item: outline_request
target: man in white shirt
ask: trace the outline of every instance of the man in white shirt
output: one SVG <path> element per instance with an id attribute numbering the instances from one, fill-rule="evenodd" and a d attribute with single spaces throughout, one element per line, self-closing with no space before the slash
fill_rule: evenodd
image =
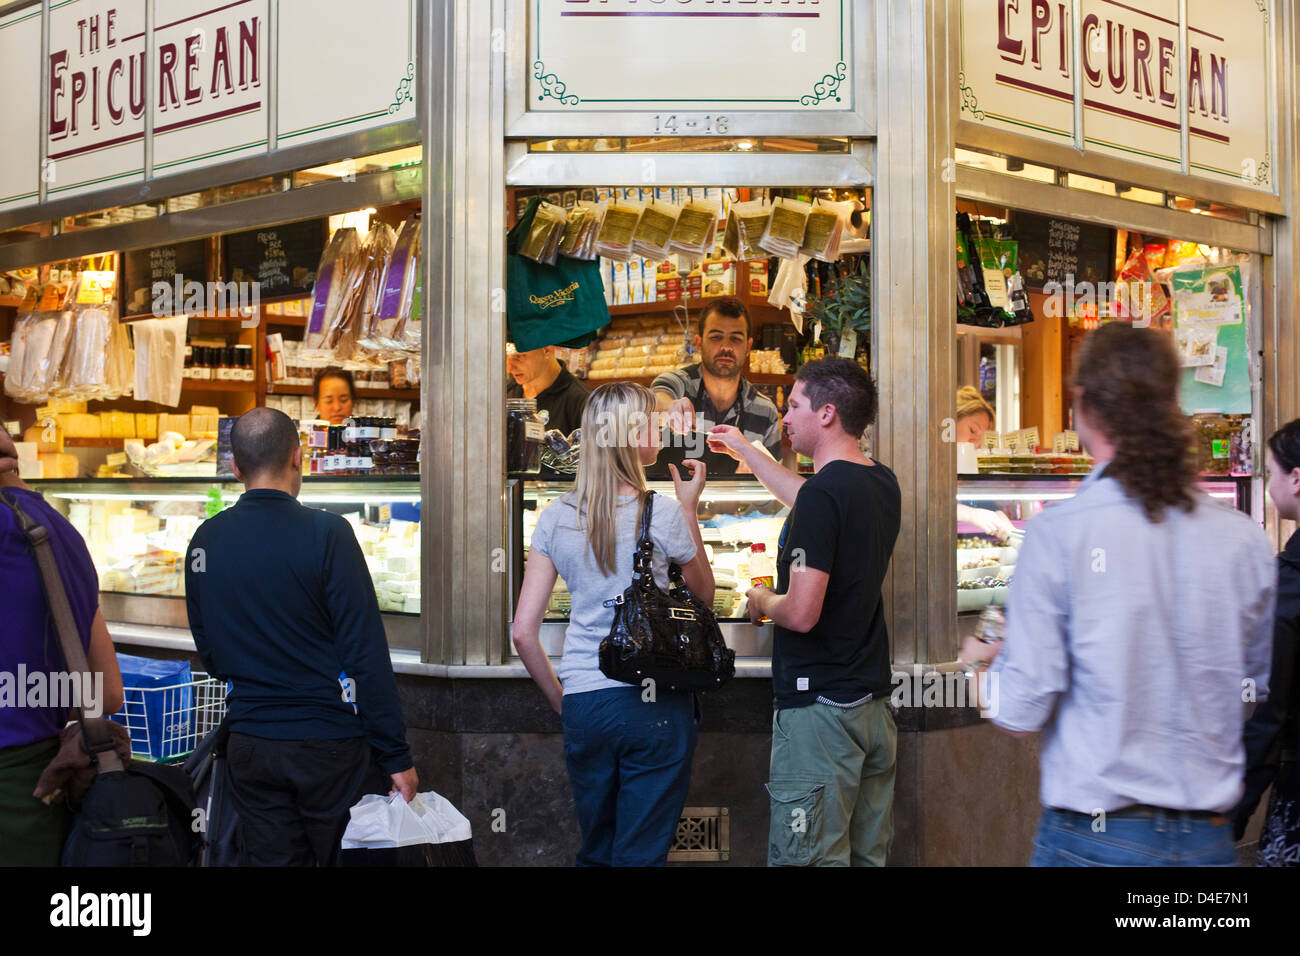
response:
<path id="1" fill-rule="evenodd" d="M 1074 422 L 1096 465 L 1077 495 L 1037 516 L 1029 525 L 1009 597 L 1004 645 L 966 639 L 961 660 L 978 669 L 995 660 L 986 688 L 996 725 L 1015 736 L 1042 731 L 1040 796 L 1044 809 L 1031 865 L 1236 865 L 1229 812 L 1241 794 L 1245 759 L 1240 728 L 1246 703 L 1267 695 L 1275 588 L 1275 560 L 1261 527 L 1197 490 L 1190 421 L 1177 405 L 1178 362 L 1168 334 L 1111 324 L 1088 336 L 1075 377 Z"/>

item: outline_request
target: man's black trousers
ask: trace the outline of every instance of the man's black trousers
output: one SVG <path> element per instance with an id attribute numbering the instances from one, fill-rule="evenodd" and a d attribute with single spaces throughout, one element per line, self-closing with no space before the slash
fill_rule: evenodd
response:
<path id="1" fill-rule="evenodd" d="M 231 732 L 227 752 L 231 797 L 239 816 L 242 831 L 241 866 L 339 866 L 340 842 L 350 817 L 349 809 L 360 799 L 370 766 L 370 746 L 366 737 L 293 741 L 267 739 Z"/>

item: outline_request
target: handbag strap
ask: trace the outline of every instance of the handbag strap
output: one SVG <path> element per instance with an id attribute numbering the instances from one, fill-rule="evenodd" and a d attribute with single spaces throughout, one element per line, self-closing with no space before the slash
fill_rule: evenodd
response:
<path id="1" fill-rule="evenodd" d="M 30 517 L 7 488 L 0 492 L 0 498 L 11 510 L 32 550 L 40 575 L 50 614 L 54 621 L 65 663 L 71 673 L 85 674 L 89 672 L 89 664 L 81 643 L 76 623 L 52 549 L 48 529 Z M 107 727 L 97 721 L 85 722 L 81 707 L 71 707 L 71 713 L 81 728 L 87 751 L 101 772 L 120 771 L 124 768 Z"/>
<path id="2" fill-rule="evenodd" d="M 650 533 L 653 505 L 655 492 L 651 490 L 646 493 L 645 500 L 642 510 L 638 534 L 637 547 L 634 560 L 634 581 L 642 584 L 653 581 L 652 574 L 652 566 L 653 544 Z"/>

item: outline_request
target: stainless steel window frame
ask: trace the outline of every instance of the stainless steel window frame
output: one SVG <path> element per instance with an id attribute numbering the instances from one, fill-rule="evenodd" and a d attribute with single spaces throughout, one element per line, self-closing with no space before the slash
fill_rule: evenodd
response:
<path id="1" fill-rule="evenodd" d="M 60 234 L 0 246 L 0 271 L 82 256 L 159 245 L 375 206 L 388 205 L 422 198 L 422 168 L 410 167 L 358 176 L 355 182 L 330 182 L 247 199 L 130 222 Z"/>

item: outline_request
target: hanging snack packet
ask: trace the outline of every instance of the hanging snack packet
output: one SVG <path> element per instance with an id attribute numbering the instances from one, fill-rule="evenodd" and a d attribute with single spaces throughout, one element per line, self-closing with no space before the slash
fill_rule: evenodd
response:
<path id="1" fill-rule="evenodd" d="M 391 252 L 394 234 L 390 226 L 376 220 L 372 224 L 359 252 L 352 261 L 345 279 L 344 297 L 337 311 L 335 321 L 328 329 L 325 347 L 333 350 L 333 361 L 340 363 L 352 360 L 356 349 L 368 281 L 379 282 L 379 273 Z"/>
<path id="2" fill-rule="evenodd" d="M 408 218 L 402 225 L 397 235 L 380 284 L 370 338 L 381 348 L 399 350 L 404 347 L 399 334 L 399 327 L 404 324 L 409 315 L 413 293 L 418 280 L 419 256 L 421 236 L 421 220 L 418 213 Z"/>
<path id="3" fill-rule="evenodd" d="M 772 211 L 772 206 L 762 199 L 732 204 L 724 234 L 723 248 L 738 260 L 764 259 L 768 256 L 758 244 L 767 227 Z"/>
<path id="4" fill-rule="evenodd" d="M 717 201 L 692 199 L 682 207 L 669 241 L 669 250 L 695 258 L 703 258 L 713 250 L 720 205 Z"/>
<path id="5" fill-rule="evenodd" d="M 303 341 L 303 350 L 318 350 L 324 347 L 328 331 L 334 323 L 344 292 L 345 280 L 353 259 L 360 253 L 360 242 L 354 227 L 344 227 L 337 230 L 325 248 L 318 269 L 308 321 Z"/>
<path id="6" fill-rule="evenodd" d="M 100 394 L 106 392 L 108 357 L 114 322 L 108 310 L 102 306 L 75 307 L 75 324 L 69 361 L 67 390 L 70 397 L 85 399 L 99 398 Z"/>
<path id="7" fill-rule="evenodd" d="M 642 205 L 638 202 L 628 200 L 611 203 L 607 208 L 597 239 L 597 255 L 619 262 L 625 262 L 631 259 L 633 240 L 642 212 Z"/>
<path id="8" fill-rule="evenodd" d="M 804 240 L 800 250 L 801 254 L 829 263 L 839 260 L 841 239 L 854 209 L 854 202 L 834 202 L 817 199 L 809 212 Z"/>
<path id="9" fill-rule="evenodd" d="M 669 250 L 669 242 L 682 208 L 674 203 L 653 199 L 646 204 L 634 233 L 633 252 L 637 255 L 652 261 L 660 261 L 667 257 Z"/>
<path id="10" fill-rule="evenodd" d="M 38 314 L 33 311 L 19 313 L 12 332 L 10 358 L 8 369 L 4 383 L 5 394 L 11 398 L 25 404 L 34 404 L 34 398 L 27 386 L 28 375 L 27 366 L 29 355 L 33 353 L 33 334 Z"/>
<path id="11" fill-rule="evenodd" d="M 396 236 L 392 228 L 383 223 L 376 222 L 372 226 L 363 251 L 364 270 L 360 291 L 352 310 L 351 331 L 345 335 L 344 341 L 351 343 L 345 359 L 336 348 L 336 356 L 345 361 L 359 352 L 376 353 L 381 347 L 376 340 L 377 328 L 375 314 L 381 294 L 385 271 L 393 252 Z"/>
<path id="12" fill-rule="evenodd" d="M 420 269 L 420 260 L 422 253 L 422 233 L 417 224 L 414 234 L 411 254 L 413 261 L 408 276 L 409 285 L 403 311 L 395 331 L 395 338 L 403 352 L 412 354 L 418 358 L 422 349 L 422 327 L 423 311 L 422 288 L 422 273 Z"/>
<path id="13" fill-rule="evenodd" d="M 766 252 L 784 258 L 795 259 L 804 241 L 811 204 L 801 201 L 778 196 L 773 202 L 767 225 L 757 244 Z"/>
<path id="14" fill-rule="evenodd" d="M 1161 283 L 1152 276 L 1148 259 L 1144 249 L 1136 249 L 1131 254 L 1119 274 L 1119 278 L 1114 287 L 1116 314 L 1140 325 L 1159 324 L 1160 320 L 1170 311 L 1171 304 Z"/>
<path id="15" fill-rule="evenodd" d="M 559 250 L 560 254 L 576 259 L 591 260 L 598 258 L 596 247 L 597 239 L 605 212 L 605 204 L 580 199 L 569 213 Z"/>
<path id="16" fill-rule="evenodd" d="M 518 249 L 519 254 L 544 264 L 555 265 L 556 258 L 567 224 L 567 219 L 564 209 L 544 201 L 539 203 L 528 231 Z"/>

